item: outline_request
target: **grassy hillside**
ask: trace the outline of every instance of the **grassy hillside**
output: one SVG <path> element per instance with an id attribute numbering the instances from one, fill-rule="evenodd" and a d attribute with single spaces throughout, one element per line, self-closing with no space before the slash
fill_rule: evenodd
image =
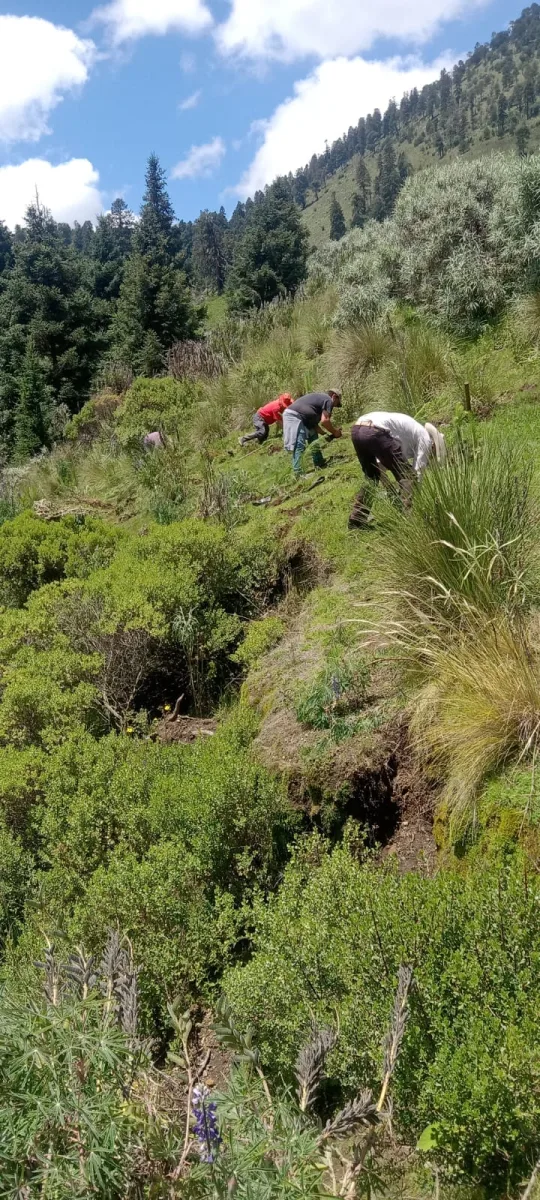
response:
<path id="1" fill-rule="evenodd" d="M 540 650 L 540 308 L 537 283 L 540 162 L 500 156 L 480 163 L 448 163 L 433 178 L 418 172 L 400 193 L 393 218 L 318 251 L 304 292 L 239 319 L 215 310 L 206 340 L 180 343 L 175 375 L 131 376 L 110 371 L 52 449 L 0 473 L 0 555 L 0 1178 L 6 1197 L 204 1200 L 387 1196 L 389 1200 L 519 1200 L 540 1156 L 538 1045 L 540 1034 Z M 403 493 L 385 478 L 367 494 L 373 518 L 362 531 L 347 524 L 362 476 L 349 433 L 350 422 L 367 409 L 401 410 L 444 429 L 448 454 Z M 341 437 L 319 440 L 324 462 L 315 466 L 308 451 L 297 479 L 276 427 L 262 446 L 239 443 L 258 405 L 279 393 L 325 389 L 342 384 Z M 146 449 L 145 433 L 160 429 L 163 445 Z M 463 409 L 467 382 L 473 411 Z"/>
<path id="2" fill-rule="evenodd" d="M 350 229 L 352 200 L 356 187 L 356 170 L 358 159 L 357 154 L 351 161 L 329 176 L 319 190 L 317 199 L 312 190 L 307 193 L 306 206 L 301 215 L 310 238 L 310 246 L 315 249 L 328 241 L 330 234 L 330 206 L 334 193 L 343 209 L 347 228 Z M 486 140 L 478 136 L 463 154 L 455 147 L 445 155 L 444 162 L 462 158 L 470 160 L 498 153 L 516 154 L 515 136 L 507 133 L 502 137 L 494 137 Z M 404 153 L 414 172 L 436 166 L 440 160 L 435 150 L 429 146 L 417 146 L 406 140 L 398 143 L 399 150 Z M 529 151 L 534 152 L 540 148 L 540 119 L 530 121 L 530 132 Z M 365 160 L 373 184 L 377 174 L 377 154 L 365 154 Z"/>

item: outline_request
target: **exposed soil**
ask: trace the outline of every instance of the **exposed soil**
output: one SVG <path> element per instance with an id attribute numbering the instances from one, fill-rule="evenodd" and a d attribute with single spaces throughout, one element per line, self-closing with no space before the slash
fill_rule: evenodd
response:
<path id="1" fill-rule="evenodd" d="M 155 738 L 163 743 L 179 743 L 188 744 L 192 743 L 200 737 L 208 737 L 213 736 L 217 728 L 217 720 L 210 718 L 201 718 L 182 715 L 171 718 L 166 718 L 160 721 L 155 728 Z"/>
<path id="2" fill-rule="evenodd" d="M 430 875 L 436 870 L 437 852 L 433 831 L 433 816 L 435 800 L 434 787 L 424 776 L 414 761 L 406 739 L 406 734 L 403 729 L 400 734 L 400 745 L 396 753 L 399 758 L 399 765 L 393 780 L 392 799 L 396 806 L 398 814 L 395 831 L 383 846 L 382 858 L 395 855 L 402 872 L 421 870 Z"/>
<path id="3" fill-rule="evenodd" d="M 225 1049 L 218 1041 L 212 1027 L 213 1015 L 209 1011 L 204 1016 L 198 1031 L 198 1064 L 199 1078 L 210 1089 L 221 1089 L 228 1081 L 234 1056 L 232 1051 Z"/>

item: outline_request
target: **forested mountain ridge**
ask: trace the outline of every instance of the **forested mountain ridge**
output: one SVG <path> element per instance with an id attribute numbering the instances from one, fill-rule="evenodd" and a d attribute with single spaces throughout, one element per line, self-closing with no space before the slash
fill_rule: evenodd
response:
<path id="1" fill-rule="evenodd" d="M 540 5 L 532 4 L 504 31 L 494 33 L 489 43 L 477 44 L 464 61 L 459 59 L 452 71 L 443 70 L 435 82 L 391 101 L 383 114 L 377 109 L 364 118 L 289 178 L 296 201 L 300 205 L 312 245 L 317 245 L 331 237 L 331 204 L 334 193 L 343 210 L 346 228 L 361 224 L 367 215 L 378 218 L 389 214 L 399 186 L 407 170 L 415 171 L 456 156 L 478 157 L 496 150 L 523 154 L 537 149 L 540 142 Z"/>

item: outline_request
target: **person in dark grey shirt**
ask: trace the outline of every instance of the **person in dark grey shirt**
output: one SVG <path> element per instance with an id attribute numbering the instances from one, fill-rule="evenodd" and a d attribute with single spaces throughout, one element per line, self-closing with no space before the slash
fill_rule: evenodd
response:
<path id="1" fill-rule="evenodd" d="M 326 432 L 337 438 L 342 436 L 341 428 L 334 426 L 331 418 L 334 408 L 341 406 L 341 392 L 334 388 L 325 393 L 309 393 L 296 400 L 283 414 L 284 448 L 293 454 L 293 468 L 297 478 L 301 473 L 301 458 L 307 444 L 316 442 L 317 438 Z M 325 465 L 319 448 L 314 446 L 312 450 L 313 463 L 317 468 Z"/>

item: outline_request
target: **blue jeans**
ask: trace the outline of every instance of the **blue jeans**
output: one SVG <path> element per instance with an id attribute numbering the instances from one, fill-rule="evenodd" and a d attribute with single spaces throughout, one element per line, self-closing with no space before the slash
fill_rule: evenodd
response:
<path id="1" fill-rule="evenodd" d="M 317 441 L 318 437 L 318 433 L 314 430 L 309 430 L 307 426 L 303 422 L 299 422 L 299 428 L 295 448 L 293 455 L 293 469 L 296 476 L 299 476 L 302 472 L 302 456 L 307 445 Z M 319 467 L 324 467 L 324 460 L 319 447 L 316 446 L 311 450 L 314 466 Z"/>

